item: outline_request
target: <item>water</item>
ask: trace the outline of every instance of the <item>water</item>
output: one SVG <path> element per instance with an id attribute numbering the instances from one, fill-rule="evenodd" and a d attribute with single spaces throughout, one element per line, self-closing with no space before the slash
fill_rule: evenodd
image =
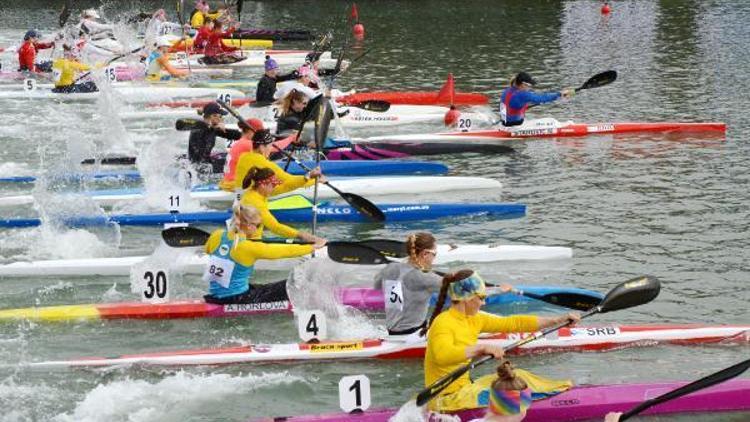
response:
<path id="1" fill-rule="evenodd" d="M 522 69 L 531 72 L 544 90 L 579 85 L 593 74 L 612 68 L 619 72 L 618 82 L 604 88 L 579 92 L 575 99 L 537 108 L 530 115 L 582 121 L 726 121 L 727 138 L 656 136 L 608 136 L 556 141 L 531 141 L 516 155 L 441 157 L 457 175 L 482 175 L 503 181 L 503 191 L 418 197 L 425 200 L 519 201 L 529 205 L 524 219 L 489 221 L 483 218 L 380 227 L 326 225 L 320 230 L 330 239 L 365 236 L 401 238 L 411 230 L 430 229 L 444 241 L 517 243 L 571 246 L 576 256 L 570 263 L 551 265 L 478 265 L 486 279 L 569 285 L 605 291 L 617 283 L 642 273 L 660 277 L 664 287 L 655 302 L 629 311 L 594 317 L 590 322 L 655 323 L 747 323 L 750 319 L 746 284 L 749 152 L 745 141 L 750 131 L 747 109 L 750 84 L 744 72 L 750 63 L 746 25 L 750 3 L 730 1 L 615 1 L 611 17 L 601 17 L 598 1 L 359 2 L 360 15 L 366 28 L 368 54 L 339 81 L 339 86 L 376 89 L 437 89 L 452 71 L 459 90 L 485 92 L 495 100 L 510 76 Z M 372 382 L 373 407 L 399 406 L 422 385 L 420 360 L 323 364 L 246 365 L 178 370 L 32 371 L 19 369 L 18 363 L 51 359 L 296 340 L 296 327 L 288 316 L 249 319 L 50 324 L 17 323 L 0 326 L 0 404 L 3 421 L 52 420 L 165 421 L 242 420 L 262 416 L 336 411 L 338 380 L 345 375 L 366 374 Z M 2 175 L 77 170 L 76 157 L 106 147 L 183 149 L 188 135 L 170 129 L 129 131 L 124 139 L 111 104 L 2 100 Z M 551 377 L 570 377 L 583 384 L 697 378 L 748 357 L 747 347 L 655 347 L 600 354 L 592 353 L 517 358 L 515 364 Z M 88 231 L 47 228 L 1 232 L 0 258 L 4 262 L 31 259 L 149 254 L 159 242 L 153 228 L 100 229 Z M 0 308 L 134 299 L 127 277 L 86 277 L 73 279 L 37 278 L 3 280 Z M 340 43 L 349 29 L 345 23 L 348 4 L 334 1 L 245 2 L 244 21 L 257 26 L 334 30 Z M 50 34 L 55 29 L 59 3 L 36 0 L 1 5 L 0 46 L 14 42 L 31 26 Z M 104 16 L 126 16 L 160 7 L 172 11 L 172 2 L 108 2 Z M 36 188 L 46 214 L 96 208 L 85 200 L 62 206 Z M 203 289 L 199 276 L 184 276 L 176 296 L 197 298 Z M 86 182 L 48 186 L 52 190 L 85 190 L 97 185 Z M 2 211 L 2 217 L 36 215 L 31 206 Z M 1 195 L 25 193 L 30 186 L 3 186 Z M 748 415 L 714 415 L 711 420 L 748 420 Z M 402 129 L 406 132 L 438 131 L 438 127 L 424 125 Z M 705 415 L 658 420 L 709 420 Z M 261 274 L 263 280 L 279 279 L 284 273 Z M 96 6 L 96 2 L 76 2 L 76 7 Z M 15 62 L 2 56 L 4 70 Z M 301 48 L 305 45 L 289 43 L 278 47 Z"/>

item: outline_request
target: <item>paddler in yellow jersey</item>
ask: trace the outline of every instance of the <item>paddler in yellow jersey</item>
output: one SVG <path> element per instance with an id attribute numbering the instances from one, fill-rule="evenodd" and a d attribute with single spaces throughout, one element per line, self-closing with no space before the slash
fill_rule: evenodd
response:
<path id="1" fill-rule="evenodd" d="M 99 91 L 96 85 L 93 81 L 81 82 L 77 82 L 80 73 L 91 70 L 91 67 L 80 62 L 76 50 L 68 44 L 63 44 L 63 57 L 55 60 L 52 65 L 52 69 L 55 86 L 52 91 L 58 93 L 87 93 Z"/>
<path id="2" fill-rule="evenodd" d="M 168 80 L 174 77 L 180 78 L 188 76 L 188 70 L 176 69 L 171 65 L 170 60 L 169 50 L 172 44 L 166 37 L 160 37 L 157 41 L 156 50 L 150 53 L 146 60 L 146 79 L 149 81 L 163 81 Z"/>
<path id="3" fill-rule="evenodd" d="M 264 284 L 256 284 L 250 285 L 249 281 L 252 277 L 256 260 L 261 259 L 277 259 L 298 257 L 309 254 L 315 249 L 325 247 L 325 240 L 309 245 L 269 244 L 249 239 L 261 223 L 260 215 L 255 208 L 236 203 L 232 211 L 232 218 L 227 221 L 227 228 L 214 231 L 205 244 L 205 252 L 210 256 L 204 272 L 203 280 L 209 283 L 209 294 L 203 297 L 208 303 L 230 304 L 267 303 L 272 302 L 287 301 L 286 281 Z"/>
<path id="4" fill-rule="evenodd" d="M 478 343 L 479 333 L 513 333 L 534 332 L 568 320 L 579 321 L 580 317 L 577 313 L 571 312 L 558 317 L 541 317 L 529 315 L 517 315 L 502 317 L 479 311 L 486 298 L 486 287 L 481 277 L 472 270 L 462 270 L 452 274 L 447 274 L 443 279 L 436 306 L 429 324 L 427 334 L 427 346 L 424 361 L 426 386 L 433 384 L 439 379 L 466 364 L 475 357 L 483 355 L 492 355 L 498 360 L 505 354 L 502 347 L 485 343 Z M 468 372 L 447 387 L 429 403 L 430 410 L 446 412 L 485 407 L 489 404 L 489 387 L 498 376 L 489 375 L 472 382 Z M 572 383 L 568 381 L 547 380 L 525 371 L 515 371 L 529 386 L 534 392 L 561 392 L 571 387 Z M 452 305 L 447 311 L 441 312 L 448 297 Z"/>
<path id="5" fill-rule="evenodd" d="M 203 0 L 198 0 L 195 5 L 195 9 L 191 12 L 190 23 L 191 27 L 196 30 L 200 29 L 203 25 L 206 18 L 210 18 L 214 20 L 218 19 L 224 11 L 220 10 L 214 13 L 209 13 L 210 8 L 207 2 Z"/>
<path id="6" fill-rule="evenodd" d="M 325 239 L 315 236 L 311 234 L 280 223 L 273 215 L 270 210 L 268 201 L 269 197 L 290 190 L 289 188 L 302 183 L 293 180 L 285 185 L 281 180 L 277 178 L 272 169 L 252 167 L 245 177 L 243 185 L 245 187 L 245 191 L 240 201 L 241 205 L 252 206 L 258 210 L 261 217 L 261 224 L 256 231 L 251 237 L 254 239 L 262 238 L 265 227 L 276 235 L 288 238 L 297 238 L 303 241 L 316 243 L 321 242 L 325 242 Z M 303 176 L 291 176 L 300 178 Z"/>

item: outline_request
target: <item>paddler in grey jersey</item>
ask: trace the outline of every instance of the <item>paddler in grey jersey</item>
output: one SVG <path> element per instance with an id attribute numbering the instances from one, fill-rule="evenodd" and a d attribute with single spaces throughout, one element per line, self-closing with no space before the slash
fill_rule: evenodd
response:
<path id="1" fill-rule="evenodd" d="M 403 336 L 404 341 L 411 342 L 421 340 L 420 331 L 425 325 L 429 307 L 430 298 L 432 294 L 439 291 L 442 283 L 442 277 L 430 271 L 437 252 L 436 239 L 430 233 L 422 232 L 408 236 L 406 245 L 409 256 L 408 261 L 404 263 L 390 263 L 375 276 L 375 288 L 383 290 L 385 300 L 386 326 L 390 336 Z"/>

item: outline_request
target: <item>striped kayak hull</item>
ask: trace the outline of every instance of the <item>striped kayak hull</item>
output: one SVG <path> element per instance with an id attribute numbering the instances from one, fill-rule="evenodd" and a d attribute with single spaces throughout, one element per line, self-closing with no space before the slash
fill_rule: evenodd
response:
<path id="1" fill-rule="evenodd" d="M 569 390 L 545 399 L 534 401 L 523 420 L 525 422 L 566 422 L 586 420 L 594 420 L 601 421 L 608 412 L 624 412 L 646 401 L 688 384 L 690 382 L 671 381 L 627 384 L 585 385 L 575 386 Z M 750 379 L 734 379 L 655 406 L 641 413 L 643 415 L 662 415 L 688 413 L 709 413 L 750 410 Z M 320 415 L 298 416 L 252 419 L 253 422 L 386 422 L 397 413 L 398 409 L 375 409 L 355 414 L 334 413 Z M 455 414 L 462 421 L 484 418 L 486 408 L 461 411 Z"/>
<path id="2" fill-rule="evenodd" d="M 193 350 L 125 355 L 113 357 L 89 357 L 70 360 L 49 361 L 29 364 L 43 369 L 71 367 L 99 367 L 129 365 L 156 366 L 181 366 L 271 362 L 316 361 L 351 359 L 389 359 L 422 358 L 425 352 L 425 343 L 405 343 L 382 339 L 362 339 L 350 341 L 334 341 L 318 343 L 260 344 L 226 348 Z M 533 341 L 513 350 L 511 354 L 530 354 L 577 351 L 602 351 L 618 349 L 629 346 L 642 346 L 660 344 L 673 344 L 684 345 L 746 343 L 750 340 L 750 326 L 655 325 L 611 325 L 590 327 L 564 328 L 558 331 L 556 335 Z M 507 346 L 525 337 L 531 333 L 503 333 L 480 338 L 480 343 L 492 344 L 501 347 Z"/>
<path id="3" fill-rule="evenodd" d="M 412 195 L 416 192 L 423 194 L 486 189 L 499 189 L 503 186 L 498 180 L 478 177 L 416 176 L 410 177 L 372 177 L 335 179 L 331 181 L 340 191 L 354 193 L 364 197 L 394 195 Z M 89 191 L 84 193 L 103 206 L 111 206 L 124 202 L 144 200 L 143 190 L 139 188 L 133 189 L 124 189 Z M 192 199 L 220 206 L 225 206 L 232 203 L 235 194 L 218 189 L 215 185 L 193 189 L 190 195 Z M 0 197 L 0 207 L 4 207 L 33 204 L 34 200 L 32 194 Z M 318 190 L 318 199 L 334 199 L 340 196 L 326 185 L 319 185 Z M 290 192 L 290 194 L 300 194 L 312 197 L 314 188 L 311 186 Z"/>
<path id="4" fill-rule="evenodd" d="M 334 176 L 343 176 L 356 177 L 384 175 L 384 176 L 403 175 L 442 175 L 448 172 L 448 167 L 442 163 L 421 161 L 385 161 L 375 162 L 371 160 L 361 160 L 339 161 L 321 161 L 320 166 L 324 174 Z M 136 171 L 104 171 L 100 172 L 76 173 L 63 176 L 72 179 L 105 179 L 128 180 L 140 180 L 140 173 Z M 36 176 L 7 176 L 0 178 L 0 183 L 26 183 L 36 181 Z M 291 162 L 287 170 L 290 174 L 299 175 L 306 174 L 305 170 L 296 163 Z M 317 164 L 313 161 L 306 161 L 304 166 L 313 167 Z M 278 165 L 285 166 L 286 161 L 277 161 Z"/>
<path id="5" fill-rule="evenodd" d="M 573 137 L 581 137 L 594 135 L 640 133 L 710 133 L 723 134 L 726 130 L 726 123 L 657 122 L 653 123 L 646 122 L 624 123 L 596 123 L 592 124 L 574 123 L 562 123 L 552 119 L 540 119 L 512 130 L 498 129 L 458 132 L 450 132 L 430 134 L 392 135 L 364 138 L 364 142 L 385 143 L 418 142 L 465 142 L 488 143 L 503 142 L 527 139 Z"/>
<path id="6" fill-rule="evenodd" d="M 284 301 L 250 304 L 236 304 L 228 305 L 210 304 L 199 299 L 168 302 L 159 304 L 132 302 L 54 306 L 0 310 L 0 321 L 26 320 L 40 322 L 56 322 L 93 320 L 148 319 L 222 318 L 261 315 L 275 313 L 291 313 L 293 308 L 289 301 Z M 343 288 L 337 294 L 339 303 L 366 311 L 384 311 L 383 291 L 369 288 Z M 557 293 L 579 293 L 597 296 L 596 292 L 574 288 L 546 286 L 516 286 L 525 292 L 540 294 Z M 494 308 L 533 301 L 526 297 L 513 294 L 492 294 L 486 299 L 487 306 Z M 434 306 L 436 294 L 431 300 Z"/>
<path id="7" fill-rule="evenodd" d="M 0 278 L 29 277 L 49 276 L 53 277 L 96 276 L 129 276 L 133 267 L 148 258 L 147 256 L 130 256 L 123 257 L 47 260 L 20 262 L 0 265 Z M 435 266 L 456 262 L 538 261 L 571 259 L 573 255 L 572 249 L 566 247 L 521 245 L 438 244 Z M 172 269 L 191 274 L 201 274 L 208 261 L 206 256 L 193 253 L 178 254 L 172 262 Z M 270 270 L 281 271 L 291 269 L 304 258 L 289 258 L 274 260 L 258 260 L 255 265 L 256 270 Z M 327 248 L 316 251 L 316 256 L 327 256 Z"/>
<path id="8" fill-rule="evenodd" d="M 437 203 L 433 204 L 376 204 L 386 216 L 386 223 L 433 220 L 443 218 L 490 216 L 501 218 L 517 218 L 525 215 L 525 205 L 496 203 L 478 204 L 450 204 Z M 103 226 L 115 223 L 124 226 L 159 226 L 171 223 L 203 224 L 210 223 L 222 224 L 231 217 L 231 212 L 215 211 L 217 212 L 198 212 L 120 215 L 66 218 L 63 222 L 66 226 L 75 227 Z M 371 223 L 371 221 L 349 205 L 324 205 L 317 208 L 317 219 L 318 223 L 333 222 L 360 223 Z M 278 221 L 288 223 L 311 223 L 313 216 L 312 207 L 293 209 L 279 209 L 271 211 Z M 37 218 L 19 219 L 0 219 L 0 228 L 12 228 L 35 227 L 41 225 L 41 220 Z"/>
<path id="9" fill-rule="evenodd" d="M 286 30 L 274 29 L 252 28 L 245 29 L 241 28 L 232 34 L 232 38 L 241 39 L 255 39 L 281 41 L 304 41 L 313 39 L 314 35 L 309 30 Z"/>
<path id="10" fill-rule="evenodd" d="M 432 105 L 436 105 L 447 106 L 451 105 L 451 95 L 442 95 L 438 92 L 422 92 L 410 91 L 390 92 L 384 91 L 382 92 L 368 92 L 358 93 L 337 97 L 337 102 L 344 105 L 351 105 L 373 100 L 386 101 L 391 104 Z M 460 106 L 485 105 L 489 103 L 489 98 L 483 94 L 473 93 L 456 92 L 453 97 L 453 105 Z"/>
<path id="11" fill-rule="evenodd" d="M 234 97 L 240 98 L 244 96 L 242 92 L 235 90 L 223 88 L 162 87 L 139 86 L 131 86 L 127 87 L 114 87 L 113 92 L 121 97 L 124 101 L 132 103 L 160 101 L 166 101 L 183 98 L 203 98 L 208 97 L 215 98 L 219 95 L 229 94 Z M 0 91 L 0 99 L 54 99 L 79 101 L 96 100 L 101 92 L 81 93 L 57 93 L 48 88 L 40 88 L 32 91 L 16 90 Z"/>

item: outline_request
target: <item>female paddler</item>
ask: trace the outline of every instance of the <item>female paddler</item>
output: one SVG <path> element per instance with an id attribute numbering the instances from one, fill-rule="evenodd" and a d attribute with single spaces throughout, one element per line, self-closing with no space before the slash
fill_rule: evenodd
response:
<path id="1" fill-rule="evenodd" d="M 258 229 L 261 224 L 261 216 L 254 207 L 238 203 L 233 207 L 232 218 L 228 220 L 226 229 L 219 229 L 213 232 L 205 245 L 205 251 L 210 257 L 202 278 L 209 284 L 209 294 L 203 297 L 208 303 L 231 304 L 268 303 L 288 300 L 285 281 L 251 286 L 249 281 L 253 274 L 255 261 L 259 259 L 276 259 L 297 257 L 309 254 L 315 249 L 325 246 L 325 240 L 308 245 L 269 244 L 249 239 Z"/>
<path id="2" fill-rule="evenodd" d="M 253 136 L 253 151 L 242 154 L 236 168 L 235 181 L 241 183 L 240 187 L 244 192 L 239 200 L 243 205 L 252 206 L 258 209 L 261 216 L 262 222 L 252 238 L 257 239 L 262 238 L 264 226 L 279 236 L 290 238 L 298 238 L 304 241 L 315 242 L 325 242 L 324 239 L 279 223 L 269 210 L 268 201 L 269 197 L 289 192 L 299 188 L 313 185 L 316 177 L 321 182 L 325 182 L 327 178 L 317 168 L 303 176 L 290 175 L 268 158 L 274 148 L 272 145 L 274 138 L 266 128 L 256 132 Z"/>
<path id="3" fill-rule="evenodd" d="M 509 86 L 501 92 L 500 117 L 504 127 L 523 125 L 526 111 L 530 105 L 547 103 L 555 101 L 562 97 L 567 98 L 572 97 L 575 93 L 575 89 L 565 89 L 559 92 L 552 92 L 538 93 L 531 91 L 531 87 L 535 85 L 536 81 L 527 72 L 521 72 L 511 79 Z"/>
<path id="4" fill-rule="evenodd" d="M 429 386 L 439 379 L 466 364 L 473 358 L 482 355 L 492 355 L 498 360 L 505 354 L 502 347 L 485 343 L 478 343 L 479 333 L 510 333 L 533 332 L 570 320 L 576 322 L 580 320 L 580 315 L 572 312 L 553 318 L 528 315 L 517 315 L 502 317 L 479 311 L 486 297 L 486 287 L 481 277 L 472 270 L 462 270 L 452 274 L 448 274 L 444 277 L 435 309 L 428 325 L 426 354 L 424 359 L 425 373 L 425 385 Z M 446 412 L 485 407 L 489 404 L 488 390 L 497 375 L 489 375 L 472 382 L 468 372 L 451 384 L 429 403 L 430 409 L 441 412 Z M 522 378 L 534 392 L 558 392 L 569 388 L 573 384 L 568 381 L 547 380 L 524 371 Z M 442 313 L 443 305 L 449 296 L 451 303 L 450 308 Z"/>
<path id="5" fill-rule="evenodd" d="M 155 50 L 150 53 L 146 60 L 146 79 L 151 82 L 168 80 L 173 77 L 180 78 L 188 76 L 189 72 L 186 70 L 174 68 L 170 62 L 169 50 L 172 46 L 172 42 L 166 37 L 160 37 L 157 41 Z"/>

